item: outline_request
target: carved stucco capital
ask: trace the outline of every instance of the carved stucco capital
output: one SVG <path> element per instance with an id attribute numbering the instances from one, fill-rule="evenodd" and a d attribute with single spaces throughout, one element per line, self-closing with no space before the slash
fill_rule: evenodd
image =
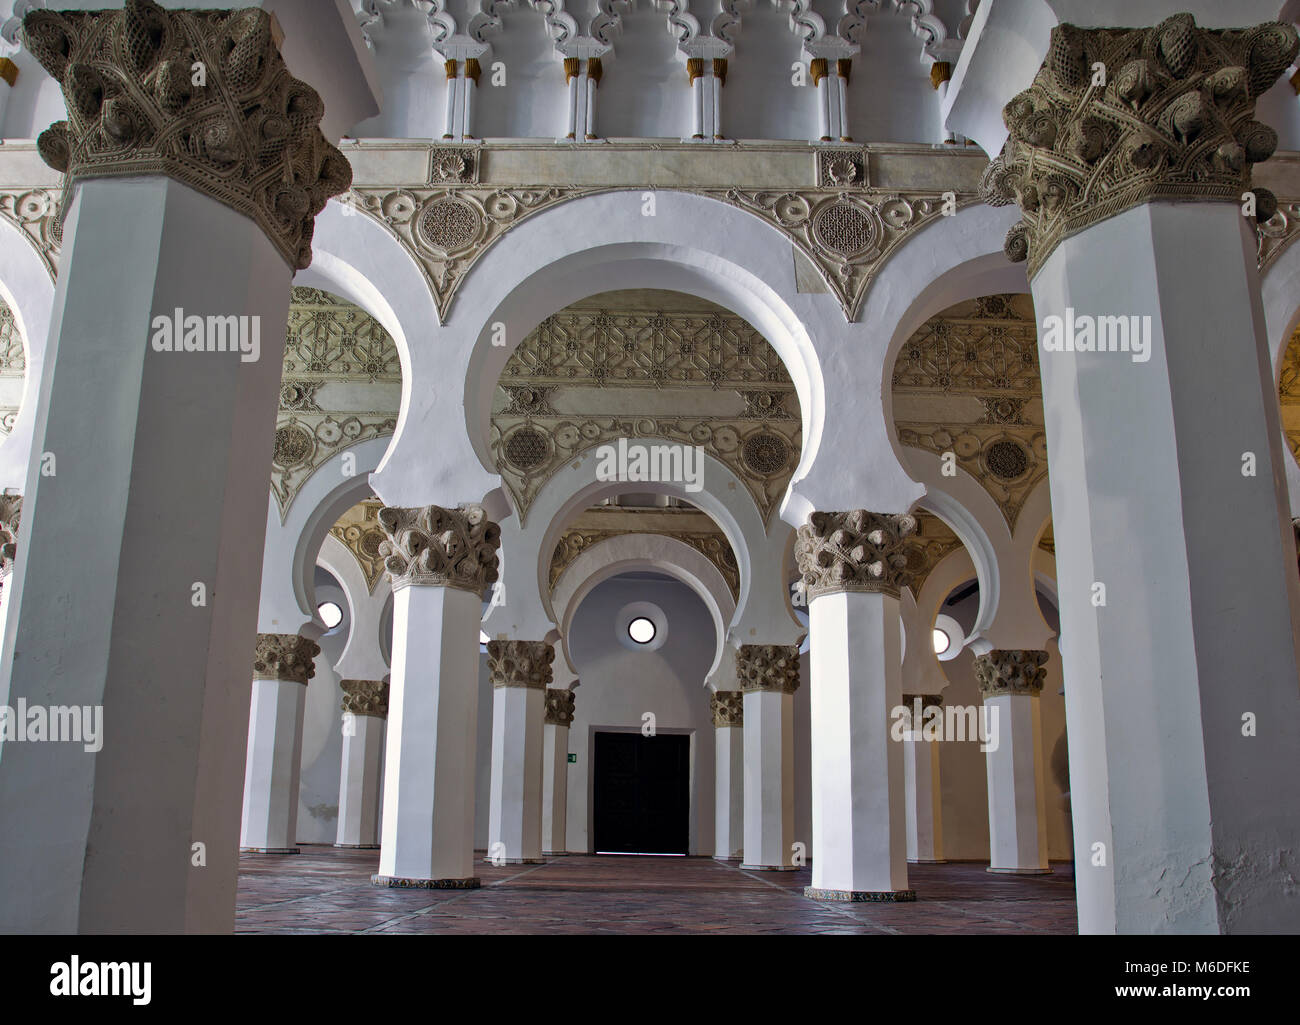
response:
<path id="1" fill-rule="evenodd" d="M 493 688 L 511 687 L 519 688 L 546 689 L 553 679 L 552 663 L 555 657 L 554 646 L 544 641 L 508 640 L 492 640 L 487 643 L 488 664 Z"/>
<path id="2" fill-rule="evenodd" d="M 386 719 L 388 713 L 389 683 L 382 681 L 345 679 L 340 681 L 340 686 L 344 693 L 341 706 L 343 712 L 355 715 L 363 715 Z"/>
<path id="3" fill-rule="evenodd" d="M 575 712 L 575 695 L 572 690 L 564 688 L 547 688 L 545 692 L 545 723 L 553 725 L 567 727 L 571 725 Z"/>
<path id="4" fill-rule="evenodd" d="M 260 9 L 199 11 L 166 9 L 151 0 L 126 0 L 125 9 L 104 11 L 32 11 L 23 19 L 23 44 L 62 88 L 69 116 L 40 134 L 38 148 L 45 162 L 71 179 L 165 174 L 254 219 L 292 267 L 301 270 L 310 264 L 314 219 L 331 196 L 347 191 L 353 178 L 349 162 L 319 131 L 324 104 L 314 89 L 291 75 L 273 40 L 271 15 Z"/>
<path id="5" fill-rule="evenodd" d="M 9 573 L 12 569 L 15 556 L 22 508 L 22 496 L 15 494 L 2 494 L 0 498 L 0 575 Z"/>
<path id="6" fill-rule="evenodd" d="M 917 519 L 909 514 L 896 515 L 855 510 L 846 512 L 814 512 L 807 523 L 799 528 L 794 553 L 801 575 L 801 588 L 808 600 L 826 594 L 845 591 L 880 592 L 898 597 L 902 587 L 909 584 L 907 539 L 917 531 Z"/>
<path id="7" fill-rule="evenodd" d="M 322 651 L 316 642 L 298 634 L 258 633 L 254 659 L 254 679 L 265 679 L 299 683 L 305 685 L 314 675 L 314 658 Z"/>
<path id="8" fill-rule="evenodd" d="M 450 587 L 468 591 L 482 597 L 484 589 L 499 578 L 497 552 L 500 542 L 500 527 L 488 519 L 486 511 L 479 505 L 467 505 L 454 509 L 432 506 L 411 508 L 385 507 L 379 511 L 378 520 L 388 539 L 379 545 L 379 553 L 390 576 L 394 590 L 413 584 Z"/>
<path id="9" fill-rule="evenodd" d="M 1046 666 L 1049 656 L 1045 650 L 1023 649 L 995 649 L 978 656 L 974 659 L 974 670 L 982 695 L 987 698 L 1008 695 L 1037 695 L 1041 692 L 1046 676 Z"/>
<path id="10" fill-rule="evenodd" d="M 736 691 L 719 691 L 710 696 L 710 707 L 714 728 L 743 727 L 743 691 Z"/>
<path id="11" fill-rule="evenodd" d="M 1006 235 L 1005 252 L 1012 261 L 1027 260 L 1031 279 L 1060 241 L 1095 223 L 1152 200 L 1242 202 L 1242 194 L 1251 189 L 1251 166 L 1268 158 L 1278 146 L 1277 132 L 1254 118 L 1256 101 L 1295 59 L 1300 42 L 1294 26 L 1272 22 L 1245 29 L 1211 30 L 1198 27 L 1190 13 L 1173 15 L 1155 27 L 1135 29 L 1085 29 L 1063 23 L 1052 30 L 1048 56 L 1032 85 L 1007 103 L 1002 115 L 1010 134 L 1002 154 L 990 164 L 981 183 L 981 197 L 993 206 L 1018 202 L 1025 218 Z M 1266 189 L 1255 189 L 1257 220 L 1268 221 L 1278 204 Z M 1104 68 L 1105 83 L 1100 85 L 1098 64 Z"/>
<path id="12" fill-rule="evenodd" d="M 736 651 L 736 669 L 741 691 L 774 691 L 792 694 L 798 689 L 800 681 L 799 645 L 773 645 L 743 644 Z"/>

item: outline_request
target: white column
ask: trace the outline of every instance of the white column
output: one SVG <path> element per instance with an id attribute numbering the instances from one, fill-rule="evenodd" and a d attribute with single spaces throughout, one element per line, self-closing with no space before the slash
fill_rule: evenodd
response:
<path id="1" fill-rule="evenodd" d="M 566 57 L 563 61 L 567 93 L 567 122 L 566 139 L 576 140 L 581 127 L 582 114 L 585 109 L 582 93 L 582 77 L 580 73 L 581 62 L 578 58 Z"/>
<path id="2" fill-rule="evenodd" d="M 1064 539 L 1057 553 L 1070 750 L 1081 931 L 1274 931 L 1296 921 L 1300 904 L 1281 883 L 1282 866 L 1264 853 L 1300 846 L 1294 809 L 1300 806 L 1300 777 L 1282 769 L 1300 746 L 1300 715 L 1295 706 L 1297 667 L 1293 613 L 1297 596 L 1277 411 L 1255 266 L 1253 232 L 1234 204 L 1149 204 L 1113 217 L 1060 244 L 1033 281 L 1039 317 L 1112 314 L 1149 316 L 1151 358 L 1139 364 L 1126 353 L 1043 353 L 1041 358 L 1055 528 Z M 1246 714 L 1270 725 L 1251 737 L 1242 733 Z M 1210 360 L 1203 354 L 1235 339 L 1230 356 Z M 1244 870 L 1216 876 L 1214 864 L 1242 864 Z M 1093 864 L 1096 843 L 1111 853 L 1104 866 Z M 1255 477 L 1242 476 L 1247 452 L 1256 462 Z M 1104 584 L 1106 606 L 1094 605 L 1095 583 Z"/>
<path id="3" fill-rule="evenodd" d="M 809 64 L 809 74 L 812 79 L 817 96 L 819 120 L 819 140 L 824 142 L 833 140 L 833 100 L 830 89 L 831 83 L 830 77 L 827 73 L 828 62 L 826 58 L 813 58 Z"/>
<path id="4" fill-rule="evenodd" d="M 989 724 L 986 757 L 990 839 L 990 872 L 1014 874 L 1050 874 L 1047 852 L 1046 817 L 1046 786 L 1039 695 L 1046 673 L 1047 651 L 996 648 L 975 658 L 975 670 L 984 699 L 984 713 Z"/>
<path id="5" fill-rule="evenodd" d="M 335 846 L 349 848 L 375 848 L 379 846 L 379 820 L 382 756 L 388 698 L 388 684 L 382 681 L 344 679 L 339 683 L 345 695 L 342 703 L 343 719 L 342 723 L 343 745 L 341 764 L 339 806 Z"/>
<path id="6" fill-rule="evenodd" d="M 542 853 L 544 857 L 561 856 L 567 853 L 567 777 L 569 730 L 574 714 L 574 692 L 568 688 L 547 688 L 545 694 L 546 708 L 543 749 L 542 812 Z"/>
<path id="7" fill-rule="evenodd" d="M 442 138 L 446 140 L 453 140 L 457 138 L 457 123 L 458 65 L 456 60 L 449 59 L 444 61 L 446 84 L 445 129 Z"/>
<path id="8" fill-rule="evenodd" d="M 27 881 L 0 908 L 2 931 L 226 931 L 232 928 L 251 681 L 245 653 L 253 647 L 272 442 L 292 269 L 254 220 L 169 178 L 91 179 L 77 184 L 69 209 L 28 483 L 23 557 L 6 587 L 8 609 L 0 690 L 15 701 L 103 708 L 110 735 L 96 754 L 70 744 L 8 744 L 0 763 L 0 823 L 13 842 L 0 841 L 3 877 Z M 180 308 L 188 315 L 250 315 L 260 327 L 260 358 L 244 363 L 238 353 L 152 351 L 152 319 Z M 43 451 L 56 456 L 56 474 L 40 476 Z M 191 866 L 192 844 L 205 844 L 206 866 Z M 196 582 L 206 590 L 206 606 L 191 604 Z M 95 834 L 93 851 L 69 838 Z M 92 451 L 85 442 L 88 423 L 100 441 Z"/>
<path id="9" fill-rule="evenodd" d="M 543 742 L 547 684 L 551 682 L 554 647 L 543 641 L 493 640 L 488 643 L 488 660 L 494 689 L 488 849 L 488 859 L 499 864 L 529 864 L 542 862 Z"/>
<path id="10" fill-rule="evenodd" d="M 320 650 L 316 642 L 296 634 L 259 634 L 254 663 L 254 675 L 249 720 L 240 851 L 269 854 L 297 854 L 296 833 L 306 685 L 314 673 L 313 660 Z"/>
<path id="11" fill-rule="evenodd" d="M 863 901 L 899 901 L 916 899 L 908 885 L 903 748 L 891 739 L 891 713 L 901 702 L 901 634 L 898 593 L 905 580 L 905 538 L 916 531 L 914 518 L 859 511 L 815 514 L 799 531 L 796 554 L 809 602 L 810 628 L 813 865 L 812 884 L 804 893 L 817 899 Z"/>
<path id="12" fill-rule="evenodd" d="M 744 802 L 745 790 L 743 694 L 739 691 L 718 691 L 710 700 L 715 730 L 715 836 L 714 857 L 721 860 L 738 860 L 744 858 Z"/>
<path id="13" fill-rule="evenodd" d="M 904 772 L 907 859 L 909 863 L 944 863 L 942 827 L 939 740 L 926 739 L 922 729 L 925 714 L 932 708 L 942 711 L 942 698 L 938 695 L 919 695 L 903 694 L 902 704 L 910 710 L 912 728 L 905 733 L 902 741 Z M 921 716 L 916 716 L 918 698 L 922 712 Z"/>
<path id="14" fill-rule="evenodd" d="M 1259 288 L 1255 223 L 1243 215 L 1242 192 L 1252 191 L 1265 217 L 1276 199 L 1253 185 L 1251 167 L 1273 154 L 1277 136 L 1255 120 L 1255 99 L 1300 52 L 1295 27 L 1274 22 L 1243 32 L 1200 30 L 1189 15 L 1177 15 L 1153 29 L 1056 31 L 1051 58 L 1006 120 L 1009 137 L 983 182 L 987 202 L 1019 202 L 1025 219 L 1007 235 L 1007 254 L 1026 260 L 1042 336 L 1041 369 L 1057 559 L 1080 930 L 1084 932 L 1256 933 L 1289 931 L 1300 918 L 1300 895 L 1284 852 L 1300 848 L 1300 778 L 1293 770 L 1299 736 L 1300 592 L 1285 484 L 1278 405 Z M 1121 95 L 1092 88 L 1087 62 L 1103 48 L 1165 48 L 1177 38 L 1180 55 L 1142 68 L 1141 82 Z M 1071 164 L 1046 170 L 1044 153 L 1064 133 L 1081 141 Z M 1172 110 L 1176 128 L 1155 141 Z M 1102 123 L 1120 126 L 1114 134 L 1092 131 Z"/>
<path id="15" fill-rule="evenodd" d="M 706 127 L 706 99 L 702 58 L 694 57 L 687 59 L 687 70 L 690 87 L 692 91 L 692 139 L 704 139 Z"/>
<path id="16" fill-rule="evenodd" d="M 799 658 L 797 645 L 741 645 L 736 654 L 737 674 L 743 694 L 744 836 L 744 868 L 780 871 L 799 868 L 794 861 L 793 695 L 799 684 Z"/>
<path id="17" fill-rule="evenodd" d="M 15 881 L 0 902 L 0 932 L 216 933 L 233 929 L 245 748 L 270 465 L 292 274 L 308 262 L 314 213 L 351 182 L 348 162 L 322 138 L 311 91 L 291 82 L 263 12 L 245 10 L 233 21 L 212 22 L 184 10 L 166 9 L 164 31 L 132 35 L 120 11 L 69 12 L 79 27 L 66 36 L 49 22 L 27 26 L 45 44 L 33 47 L 59 82 L 67 64 L 94 63 L 106 87 L 79 94 L 67 118 L 42 134 L 41 151 L 65 177 L 63 244 L 37 410 L 24 500 L 23 553 L 14 571 L 0 667 L 0 693 L 31 706 L 76 706 L 102 722 L 101 748 L 78 743 L 5 743 L 0 763 L 0 879 Z M 228 118 L 233 138 L 247 138 L 261 109 L 292 89 L 300 98 L 301 117 L 288 126 L 278 160 L 255 171 L 210 150 L 154 147 Z M 209 61 L 206 91 L 154 90 L 158 64 L 222 52 L 231 34 L 257 76 L 227 76 L 225 61 Z M 157 132 L 135 133 L 99 101 L 126 93 Z M 85 163 L 108 119 L 121 145 Z M 129 47 L 138 62 L 100 63 L 101 47 Z M 282 199 L 266 189 L 267 176 L 293 183 Z M 190 330 L 183 340 L 170 330 L 178 309 Z"/>
<path id="18" fill-rule="evenodd" d="M 595 128 L 595 115 L 596 93 L 603 74 L 603 64 L 600 58 L 593 57 L 586 60 L 585 85 L 585 138 L 590 141 L 598 138 Z"/>
<path id="19" fill-rule="evenodd" d="M 465 61 L 465 72 L 462 85 L 463 91 L 463 109 L 460 138 L 464 140 L 471 140 L 475 138 L 473 117 L 476 97 L 481 70 L 480 61 L 476 58 L 470 58 Z"/>
<path id="20" fill-rule="evenodd" d="M 483 590 L 496 578 L 496 550 L 500 532 L 478 505 L 451 509 L 429 506 L 418 508 L 384 507 L 378 517 L 388 536 L 387 563 L 394 585 L 394 622 L 379 872 L 371 878 L 376 885 L 428 888 L 475 888 L 473 840 L 479 633 Z M 465 552 L 475 553 L 477 560 L 464 559 Z"/>
<path id="21" fill-rule="evenodd" d="M 710 134 L 714 140 L 720 140 L 724 138 L 721 127 L 721 91 L 724 85 L 727 71 L 727 58 L 713 58 L 712 63 L 712 76 L 707 82 L 707 87 L 709 91 L 711 115 Z"/>
<path id="22" fill-rule="evenodd" d="M 836 72 L 832 83 L 835 99 L 836 125 L 840 141 L 845 142 L 852 141 L 848 130 L 847 111 L 847 89 L 849 82 L 851 66 L 851 59 L 841 58 L 836 60 Z"/>

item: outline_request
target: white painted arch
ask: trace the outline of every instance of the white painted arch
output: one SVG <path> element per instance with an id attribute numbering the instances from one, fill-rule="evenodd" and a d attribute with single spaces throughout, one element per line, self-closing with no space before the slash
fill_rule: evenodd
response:
<path id="1" fill-rule="evenodd" d="M 629 572 L 652 571 L 672 576 L 692 589 L 708 609 L 716 637 L 716 653 L 705 681 L 715 681 L 727 654 L 726 633 L 737 606 L 718 568 L 702 554 L 683 542 L 663 535 L 629 534 L 605 539 L 583 551 L 558 579 L 551 599 L 558 619 L 560 635 L 567 641 L 574 616 L 588 594 L 603 581 Z"/>
<path id="2" fill-rule="evenodd" d="M 798 292 L 791 243 L 778 230 L 751 214 L 706 196 L 668 190 L 654 191 L 655 215 L 644 215 L 645 192 L 605 191 L 573 199 L 529 216 L 486 251 L 466 277 L 444 325 L 429 328 L 434 340 L 411 345 L 411 380 L 392 450 L 372 482 L 375 491 L 390 505 L 456 504 L 480 500 L 500 485 L 489 454 L 490 397 L 511 351 L 543 318 L 583 298 L 613 289 L 652 288 L 678 291 L 710 300 L 743 317 L 767 338 L 784 361 L 799 394 L 803 420 L 803 451 L 792 489 L 812 494 L 853 493 L 852 503 L 832 507 L 807 498 L 789 497 L 781 515 L 792 524 L 802 523 L 813 508 L 907 508 L 920 492 L 893 456 L 878 405 L 863 398 L 876 390 L 880 376 L 863 343 L 864 325 L 848 323 L 833 295 Z M 862 456 L 847 466 L 841 452 L 856 451 Z M 851 438 L 848 449 L 831 442 Z"/>

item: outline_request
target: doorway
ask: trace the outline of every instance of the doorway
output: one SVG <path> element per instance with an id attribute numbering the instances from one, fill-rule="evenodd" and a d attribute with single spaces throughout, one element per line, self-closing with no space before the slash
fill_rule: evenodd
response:
<path id="1" fill-rule="evenodd" d="M 596 732 L 594 736 L 593 832 L 594 852 L 685 855 L 689 850 L 690 777 L 690 735 L 661 733 L 648 738 L 638 732 Z"/>

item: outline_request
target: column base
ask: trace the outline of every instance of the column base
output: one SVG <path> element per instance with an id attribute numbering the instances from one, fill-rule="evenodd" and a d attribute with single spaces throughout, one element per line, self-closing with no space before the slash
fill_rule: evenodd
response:
<path id="1" fill-rule="evenodd" d="M 363 850 L 372 849 L 380 849 L 381 844 L 346 844 L 336 843 L 331 846 L 341 849 L 359 849 Z"/>
<path id="2" fill-rule="evenodd" d="M 743 861 L 743 856 L 739 854 L 733 854 L 728 856 L 714 855 L 713 860 L 726 863 L 738 863 Z M 746 867 L 741 865 L 737 867 Z"/>
<path id="3" fill-rule="evenodd" d="M 534 865 L 545 864 L 545 858 L 504 858 L 495 860 L 489 857 L 485 857 L 483 861 L 495 866 L 512 865 Z"/>
<path id="4" fill-rule="evenodd" d="M 949 860 L 940 858 L 942 859 L 907 859 L 909 864 L 947 864 Z"/>
<path id="5" fill-rule="evenodd" d="M 801 866 L 781 866 L 765 865 L 747 864 L 743 863 L 739 867 L 744 870 L 782 872 L 789 872 L 798 871 Z"/>
<path id="6" fill-rule="evenodd" d="M 1044 868 L 1002 868 L 990 866 L 986 868 L 987 872 L 995 874 L 1024 875 L 1042 875 L 1053 874 L 1054 870 L 1050 867 Z"/>
<path id="7" fill-rule="evenodd" d="M 543 851 L 543 857 L 546 858 L 563 857 L 568 856 L 568 851 Z"/>
<path id="8" fill-rule="evenodd" d="M 917 899 L 915 890 L 883 891 L 859 891 L 823 889 L 809 886 L 804 888 L 804 896 L 811 899 L 826 901 L 859 902 L 913 902 Z"/>
<path id="9" fill-rule="evenodd" d="M 373 874 L 371 878 L 372 885 L 393 888 L 438 889 L 479 889 L 481 885 L 479 877 L 438 879 L 425 879 L 396 877 Z"/>
<path id="10" fill-rule="evenodd" d="M 240 853 L 264 854 L 287 855 L 295 855 L 301 853 L 301 849 L 296 847 L 288 848 L 269 848 L 247 847 L 240 847 Z"/>

